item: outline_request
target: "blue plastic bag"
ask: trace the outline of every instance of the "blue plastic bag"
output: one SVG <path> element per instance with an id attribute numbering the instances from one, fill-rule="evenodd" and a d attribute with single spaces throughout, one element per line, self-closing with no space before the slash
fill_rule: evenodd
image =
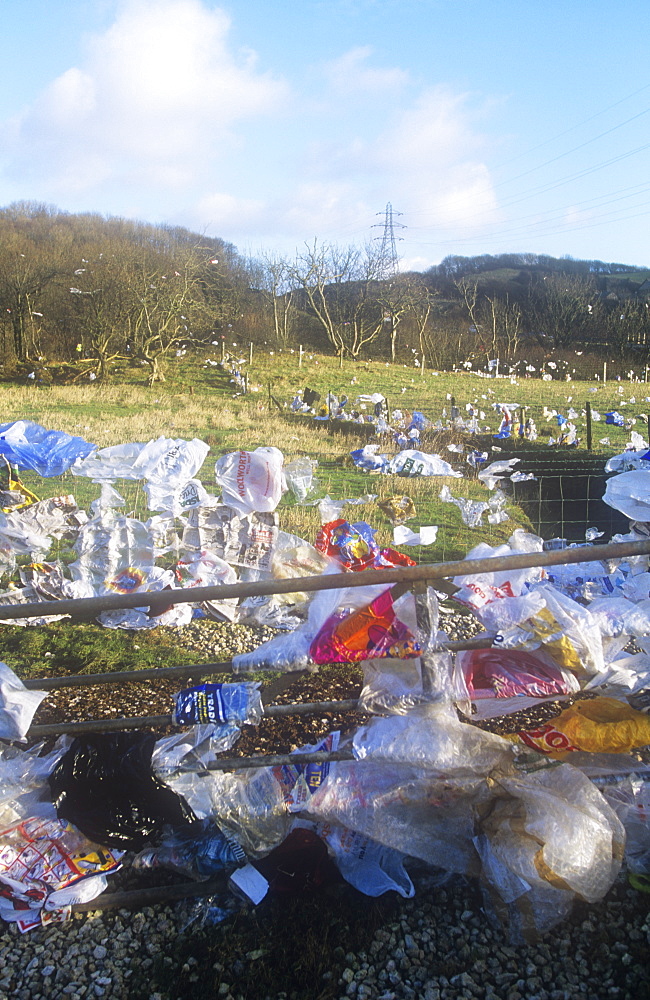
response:
<path id="1" fill-rule="evenodd" d="M 80 437 L 74 437 L 64 432 L 47 429 L 29 420 L 19 420 L 0 425 L 0 454 L 5 456 L 10 463 L 20 469 L 32 469 L 45 478 L 60 475 L 72 466 L 78 458 L 84 458 L 97 447 Z"/>

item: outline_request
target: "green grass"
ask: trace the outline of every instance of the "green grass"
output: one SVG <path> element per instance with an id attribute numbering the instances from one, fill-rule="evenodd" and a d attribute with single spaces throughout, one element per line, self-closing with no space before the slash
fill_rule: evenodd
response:
<path id="1" fill-rule="evenodd" d="M 377 362 L 349 362 L 307 353 L 300 368 L 297 352 L 255 352 L 249 375 L 250 395 L 240 396 L 219 369 L 205 366 L 205 358 L 218 356 L 205 351 L 167 366 L 168 382 L 148 389 L 144 370 L 125 368 L 127 382 L 41 387 L 2 384 L 4 421 L 24 418 L 83 437 L 101 447 L 159 437 L 200 438 L 212 446 L 199 476 L 210 493 L 219 493 L 214 478 L 214 460 L 225 452 L 271 444 L 281 449 L 287 461 L 305 454 L 318 461 L 318 496 L 330 495 L 335 500 L 367 494 L 412 496 L 418 515 L 407 523 L 413 529 L 433 523 L 439 526 L 437 543 L 424 549 L 403 546 L 402 551 L 418 561 L 431 562 L 462 558 L 478 541 L 501 545 L 517 527 L 531 527 L 523 510 L 510 501 L 506 507 L 511 519 L 503 524 L 468 529 L 455 506 L 439 501 L 440 489 L 446 482 L 455 496 L 485 501 L 490 495 L 465 464 L 463 479 L 420 478 L 412 479 L 366 473 L 351 466 L 348 452 L 364 443 L 357 438 L 330 434 L 324 424 L 293 414 L 288 406 L 295 393 L 308 385 L 325 396 L 328 391 L 354 399 L 358 393 L 383 392 L 392 408 L 421 410 L 434 421 L 442 418 L 452 393 L 463 414 L 466 402 L 484 409 L 488 448 L 501 418 L 490 406 L 495 402 L 514 402 L 526 408 L 536 421 L 540 435 L 539 449 L 548 455 L 547 432 L 557 433 L 557 423 L 543 418 L 543 406 L 566 413 L 570 404 L 581 413 L 588 398 L 600 413 L 612 408 L 637 419 L 636 429 L 648 434 L 641 414 L 649 408 L 646 385 L 551 382 L 536 380 L 484 379 L 462 373 L 439 373 Z M 55 625 L 44 630 L 1 628 L 6 658 L 26 672 L 37 667 L 50 672 L 69 668 L 91 672 L 148 665 L 172 665 L 177 661 L 172 642 L 148 632 L 135 656 L 129 636 L 93 626 Z M 85 510 L 99 494 L 99 486 L 69 473 L 47 480 L 26 471 L 22 479 L 40 498 L 71 492 Z M 288 493 L 277 508 L 281 527 L 313 542 L 320 523 L 317 507 L 298 506 Z M 346 506 L 345 518 L 370 522 L 380 546 L 392 546 L 392 526 L 373 501 L 360 506 Z M 125 513 L 147 518 L 141 482 L 119 481 L 114 485 L 126 500 Z M 622 450 L 629 437 L 628 431 L 594 423 L 594 442 L 608 435 L 612 447 L 598 446 L 603 454 Z M 455 460 L 445 446 L 463 436 L 427 434 L 421 448 Z M 65 543 L 54 543 L 49 557 L 69 561 L 73 555 Z M 381 450 L 391 454 L 396 450 L 391 438 L 381 442 Z M 584 440 L 584 416 L 575 421 Z M 282 411 L 269 397 L 269 386 Z M 634 395 L 636 403 L 620 407 Z"/>

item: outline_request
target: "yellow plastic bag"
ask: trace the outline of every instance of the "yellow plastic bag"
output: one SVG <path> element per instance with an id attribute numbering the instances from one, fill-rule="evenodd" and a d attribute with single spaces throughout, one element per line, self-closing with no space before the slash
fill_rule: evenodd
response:
<path id="1" fill-rule="evenodd" d="M 650 717 L 613 698 L 598 697 L 593 699 L 576 702 L 557 717 L 533 729 L 519 732 L 508 737 L 542 753 L 557 757 L 575 750 L 610 753 L 625 753 L 635 748 L 650 744 Z"/>

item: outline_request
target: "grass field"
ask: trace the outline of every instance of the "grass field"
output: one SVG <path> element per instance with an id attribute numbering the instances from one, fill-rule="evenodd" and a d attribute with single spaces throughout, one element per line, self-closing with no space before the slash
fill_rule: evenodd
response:
<path id="1" fill-rule="evenodd" d="M 289 404 L 296 392 L 308 386 L 322 393 L 347 394 L 351 402 L 357 394 L 379 391 L 388 398 L 390 407 L 421 411 L 435 423 L 449 408 L 452 393 L 463 414 L 465 403 L 473 403 L 486 414 L 480 425 L 494 434 L 501 419 L 491 404 L 505 402 L 526 406 L 538 425 L 540 452 L 548 453 L 548 432 L 557 433 L 557 421 L 544 418 L 543 406 L 567 414 L 570 405 L 580 414 L 575 422 L 584 438 L 584 405 L 588 398 L 601 414 L 611 408 L 637 419 L 636 429 L 645 435 L 646 386 L 533 380 L 485 379 L 459 373 L 438 373 L 374 362 L 353 363 L 316 355 L 306 355 L 300 368 L 297 352 L 255 354 L 249 373 L 249 395 L 240 395 L 223 372 L 204 363 L 219 356 L 203 353 L 168 364 L 166 383 L 148 389 L 144 371 L 124 365 L 107 385 L 48 386 L 1 384 L 4 420 L 31 419 L 49 428 L 80 436 L 101 447 L 165 436 L 206 440 L 212 448 L 199 476 L 210 493 L 218 493 L 214 477 L 214 460 L 225 452 L 271 445 L 281 448 L 287 462 L 304 454 L 318 461 L 318 496 L 329 495 L 336 500 L 377 493 L 378 497 L 407 494 L 413 499 L 418 515 L 407 523 L 415 531 L 420 525 L 439 525 L 436 543 L 425 548 L 405 547 L 401 550 L 419 561 L 432 562 L 463 557 L 477 542 L 502 543 L 517 526 L 529 527 L 525 513 L 510 501 L 506 508 L 511 520 L 470 529 L 463 522 L 456 506 L 439 501 L 440 488 L 447 483 L 453 496 L 485 501 L 490 495 L 463 458 L 445 450 L 450 441 L 463 442 L 463 435 L 426 434 L 421 450 L 439 453 L 462 468 L 464 478 L 406 478 L 369 474 L 350 466 L 349 452 L 364 443 L 357 438 L 328 433 L 326 425 L 291 412 Z M 2 628 L 4 658 L 23 672 L 48 672 L 44 649 L 52 650 L 57 662 L 66 660 L 91 670 L 159 663 L 173 665 L 180 655 L 173 645 L 151 633 L 143 637 L 138 655 L 123 634 L 111 635 L 95 626 L 70 627 L 62 624 L 46 630 Z M 22 480 L 41 498 L 71 492 L 85 510 L 99 494 L 99 486 L 69 473 L 47 480 L 27 471 Z M 298 506 L 288 493 L 278 507 L 281 527 L 313 542 L 320 521 L 317 507 Z M 374 502 L 344 508 L 345 517 L 370 522 L 381 545 L 392 545 L 392 526 Z M 126 501 L 125 512 L 146 518 L 142 483 L 119 481 L 115 485 Z M 594 423 L 594 442 L 607 435 L 612 446 L 598 445 L 602 453 L 620 451 L 629 437 L 629 431 Z M 70 553 L 55 543 L 49 558 L 69 558 Z M 392 454 L 397 448 L 390 438 L 381 441 L 381 450 Z M 467 437 L 464 443 L 469 451 L 473 441 Z"/>

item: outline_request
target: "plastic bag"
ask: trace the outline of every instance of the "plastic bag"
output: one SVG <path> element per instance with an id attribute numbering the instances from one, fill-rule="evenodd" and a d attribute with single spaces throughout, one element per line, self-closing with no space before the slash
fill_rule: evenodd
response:
<path id="1" fill-rule="evenodd" d="M 486 777 L 497 768 L 511 768 L 512 749 L 499 737 L 459 722 L 455 713 L 437 705 L 415 710 L 407 715 L 374 720 L 360 731 L 355 742 L 355 751 L 369 757 L 363 764 L 343 762 L 333 764 L 329 778 L 312 798 L 309 809 L 310 815 L 326 821 L 335 821 L 382 844 L 448 871 L 477 875 L 480 868 L 473 842 L 475 809 L 491 794 Z"/>
<path id="2" fill-rule="evenodd" d="M 650 520 L 650 476 L 647 469 L 622 473 L 609 479 L 602 499 L 608 505 L 620 511 L 630 519 L 645 522 Z"/>
<path id="3" fill-rule="evenodd" d="M 602 794 L 617 815 L 625 828 L 626 837 L 625 852 L 625 859 L 628 870 L 636 874 L 647 875 L 650 871 L 650 783 L 647 775 L 631 774 L 620 778 L 615 784 L 602 787 Z"/>
<path id="4" fill-rule="evenodd" d="M 170 488 L 172 492 L 194 478 L 201 467 L 209 450 L 209 445 L 199 440 L 168 439 L 163 436 L 145 443 L 128 443 L 97 450 L 72 468 L 74 474 L 90 478 L 97 482 L 112 482 L 119 478 L 131 480 L 147 479 L 152 483 Z"/>
<path id="5" fill-rule="evenodd" d="M 478 473 L 478 479 L 482 481 L 490 490 L 494 489 L 497 484 L 501 479 L 506 478 L 512 473 L 514 466 L 521 460 L 518 458 L 513 458 L 508 460 L 499 460 L 491 463 Z"/>
<path id="6" fill-rule="evenodd" d="M 573 674 L 563 669 L 553 660 L 541 651 L 529 652 L 518 649 L 491 648 L 464 651 L 457 654 L 456 665 L 464 678 L 470 699 L 474 701 L 484 699 L 515 699 L 519 697 L 540 698 L 577 692 L 581 687 Z"/>
<path id="7" fill-rule="evenodd" d="M 377 507 L 385 514 L 393 525 L 400 525 L 417 515 L 415 505 L 411 497 L 400 495 L 388 497 L 377 503 Z"/>
<path id="8" fill-rule="evenodd" d="M 369 568 L 384 568 L 401 565 L 415 565 L 415 561 L 391 548 L 380 549 L 374 537 L 375 530 L 365 522 L 350 523 L 342 518 L 322 525 L 317 534 L 315 542 L 316 549 L 330 557 L 336 559 L 348 570 L 359 571 Z"/>
<path id="9" fill-rule="evenodd" d="M 27 689 L 14 672 L 4 663 L 0 662 L 0 738 L 5 739 L 23 741 L 30 726 L 34 715 L 42 700 L 47 697 L 48 692 Z"/>
<path id="10" fill-rule="evenodd" d="M 395 525 L 393 532 L 394 545 L 415 545 L 426 546 L 435 543 L 438 531 L 438 526 L 422 526 L 418 532 L 413 531 L 404 525 Z"/>
<path id="11" fill-rule="evenodd" d="M 424 453 L 420 451 L 409 449 L 405 449 L 392 458 L 386 470 L 390 473 L 406 477 L 413 476 L 448 476 L 456 478 L 462 478 L 462 473 L 454 470 L 452 466 L 438 455 Z"/>
<path id="12" fill-rule="evenodd" d="M 337 662 L 356 662 L 373 657 L 389 656 L 399 658 L 414 657 L 419 654 L 421 647 L 415 635 L 400 618 L 394 608 L 394 601 L 390 590 L 386 590 L 367 606 L 349 614 L 343 608 L 326 621 L 310 645 L 310 654 L 314 662 L 319 664 Z"/>
<path id="13" fill-rule="evenodd" d="M 43 743 L 24 750 L 16 746 L 0 745 L 0 831 L 30 817 L 39 816 L 57 816 L 51 801 L 47 779 L 49 774 L 67 748 L 70 742 L 68 737 L 61 737 L 53 749 L 47 754 L 39 756 L 43 749 Z"/>
<path id="14" fill-rule="evenodd" d="M 116 852 L 92 842 L 71 825 L 55 818 L 32 817 L 0 832 L 0 915 L 4 920 L 17 922 L 22 931 L 47 922 L 48 918 L 43 909 L 66 905 L 76 901 L 69 893 L 63 898 L 63 890 L 70 889 L 91 876 L 118 870 L 124 852 Z M 92 898 L 106 886 L 103 880 L 93 885 L 87 898 Z"/>
<path id="15" fill-rule="evenodd" d="M 528 585 L 543 579 L 544 571 L 541 567 L 518 570 L 505 570 L 454 577 L 453 582 L 459 589 L 453 598 L 476 611 L 480 610 L 493 602 L 522 594 Z M 515 533 L 506 544 L 494 547 L 482 542 L 467 553 L 466 559 L 471 560 L 514 555 L 524 551 L 541 551 L 542 541 L 534 536 Z M 539 543 L 537 548 L 529 548 L 535 541 Z"/>
<path id="16" fill-rule="evenodd" d="M 334 823 L 309 824 L 301 820 L 295 824 L 299 827 L 312 826 L 318 836 L 325 841 L 339 871 L 345 880 L 360 892 L 372 897 L 377 897 L 389 891 L 395 891 L 404 898 L 413 898 L 416 889 L 404 867 L 405 855 L 356 832 Z"/>
<path id="17" fill-rule="evenodd" d="M 439 773 L 474 776 L 486 774 L 495 768 L 507 766 L 512 761 L 511 748 L 505 739 L 459 721 L 453 707 L 448 703 L 439 703 L 421 706 L 404 715 L 373 719 L 355 732 L 353 739 L 353 751 L 356 758 L 431 769 Z"/>
<path id="18" fill-rule="evenodd" d="M 293 493 L 298 504 L 302 503 L 318 486 L 313 474 L 319 463 L 307 457 L 303 456 L 284 466 L 284 473 L 288 487 Z"/>
<path id="19" fill-rule="evenodd" d="M 156 776 L 162 780 L 166 780 L 168 776 L 184 768 L 196 772 L 206 769 L 210 763 L 215 761 L 218 755 L 232 748 L 241 735 L 240 729 L 231 722 L 222 725 L 212 724 L 196 725 L 157 740 L 152 751 L 151 765 Z"/>
<path id="20" fill-rule="evenodd" d="M 78 437 L 71 436 L 64 432 L 45 429 L 40 425 L 28 420 L 20 420 L 0 425 L 0 454 L 4 455 L 11 464 L 21 469 L 32 469 L 44 477 L 61 475 L 66 471 L 79 459 L 83 459 L 93 451 L 95 446 Z"/>
<path id="21" fill-rule="evenodd" d="M 314 664 L 310 654 L 310 645 L 329 617 L 335 614 L 339 607 L 354 610 L 361 608 L 370 603 L 387 588 L 383 586 L 365 587 L 323 590 L 316 593 L 309 605 L 307 621 L 289 634 L 279 635 L 268 641 L 249 653 L 239 654 L 233 657 L 232 661 L 234 673 L 248 672 L 264 669 L 269 669 L 287 672 L 313 668 Z M 328 572 L 337 572 L 334 565 Z"/>
<path id="22" fill-rule="evenodd" d="M 515 944 L 534 940 L 568 915 L 576 898 L 592 903 L 602 899 L 613 883 L 620 868 L 625 839 L 624 830 L 615 813 L 589 779 L 568 764 L 516 777 L 495 775 L 494 797 L 490 804 L 482 809 L 479 820 L 479 832 L 474 841 L 482 862 L 482 880 L 493 892 L 493 901 L 497 916 L 509 927 L 511 940 Z"/>
<path id="23" fill-rule="evenodd" d="M 168 777 L 167 782 L 172 789 L 186 801 L 198 818 L 210 818 L 229 838 L 235 840 L 249 856 L 260 857 L 282 842 L 289 831 L 290 818 L 285 800 L 285 789 L 271 768 L 258 768 L 244 771 L 224 772 L 213 771 L 200 776 L 194 773 L 178 773 Z"/>
<path id="24" fill-rule="evenodd" d="M 49 785 L 59 818 L 69 820 L 92 840 L 113 847 L 140 849 L 149 838 L 160 836 L 165 824 L 181 826 L 193 821 L 195 817 L 183 801 L 154 775 L 150 762 L 156 735 L 125 732 L 113 734 L 99 734 L 76 738 L 49 776 Z"/>
<path id="25" fill-rule="evenodd" d="M 364 683 L 359 699 L 360 710 L 381 714 L 405 714 L 413 708 L 428 702 L 466 698 L 466 690 L 455 688 L 451 654 L 443 650 L 428 653 L 424 665 L 422 658 L 404 659 L 389 658 L 363 660 L 362 664 Z"/>
<path id="26" fill-rule="evenodd" d="M 440 492 L 440 498 L 443 502 L 455 504 L 460 511 L 463 522 L 469 527 L 475 527 L 480 526 L 483 513 L 489 509 L 489 504 L 484 501 L 475 501 L 465 498 L 454 498 L 448 486 L 444 485 Z"/>
<path id="27" fill-rule="evenodd" d="M 380 444 L 369 444 L 360 449 L 353 450 L 350 455 L 356 467 L 373 472 L 385 472 L 388 468 L 389 459 L 387 455 L 383 454 L 378 454 Z"/>
<path id="28" fill-rule="evenodd" d="M 180 516 L 186 511 L 206 503 L 214 503 L 215 498 L 207 492 L 198 479 L 191 479 L 183 485 L 173 488 L 168 483 L 146 482 L 145 489 L 148 509 L 167 512 L 175 516 Z"/>
<path id="29" fill-rule="evenodd" d="M 287 488 L 283 472 L 283 455 L 279 449 L 272 447 L 261 447 L 252 452 L 240 451 L 228 454 L 218 459 L 215 466 L 216 480 L 222 491 L 223 502 L 243 514 L 254 512 L 273 512 Z"/>
<path id="30" fill-rule="evenodd" d="M 278 535 L 278 519 L 275 513 L 252 513 L 241 515 L 223 503 L 212 506 L 202 506 L 189 511 L 182 539 L 182 545 L 189 553 L 193 550 L 213 554 L 231 565 L 270 572 L 273 551 Z"/>
<path id="31" fill-rule="evenodd" d="M 549 585 L 540 585 L 526 595 L 494 601 L 481 609 L 479 615 L 487 628 L 498 633 L 495 642 L 504 648 L 521 647 L 531 649 L 541 646 L 559 665 L 572 671 L 580 677 L 602 672 L 604 665 L 601 631 L 588 610 Z"/>
<path id="32" fill-rule="evenodd" d="M 519 732 L 513 737 L 532 749 L 545 754 L 558 755 L 578 750 L 594 753 L 626 753 L 632 749 L 650 744 L 650 717 L 633 709 L 625 703 L 609 697 L 598 697 L 577 702 L 548 722 L 529 730 Z"/>

